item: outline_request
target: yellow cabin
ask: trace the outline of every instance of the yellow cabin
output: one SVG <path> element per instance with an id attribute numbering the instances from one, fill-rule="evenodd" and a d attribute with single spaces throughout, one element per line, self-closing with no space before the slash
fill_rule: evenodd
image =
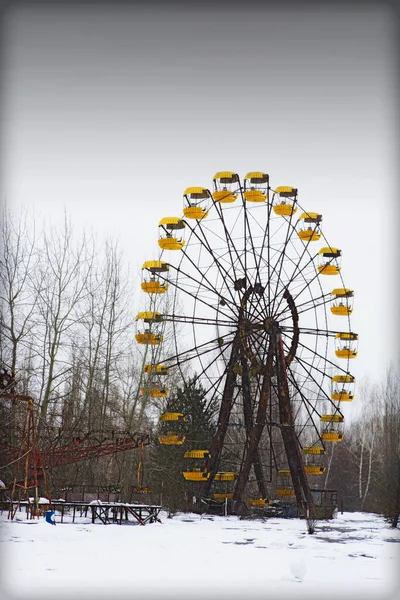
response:
<path id="1" fill-rule="evenodd" d="M 335 339 L 335 353 L 338 358 L 350 359 L 357 356 L 358 335 L 354 333 L 350 332 L 341 332 L 336 334 Z"/>
<path id="2" fill-rule="evenodd" d="M 274 213 L 280 216 L 290 217 L 292 215 L 297 211 L 297 207 L 295 205 L 297 201 L 297 188 L 289 186 L 280 186 L 275 189 L 274 192 L 272 201 Z"/>
<path id="3" fill-rule="evenodd" d="M 318 263 L 317 267 L 320 274 L 327 275 L 338 275 L 341 269 L 340 264 L 341 254 L 341 250 L 337 248 L 329 247 L 324 247 L 319 250 L 318 255 Z"/>
<path id="4" fill-rule="evenodd" d="M 185 451 L 184 458 L 187 459 L 207 459 L 211 458 L 211 456 L 209 450 L 195 449 L 197 450 L 190 450 L 186 452 Z"/>
<path id="5" fill-rule="evenodd" d="M 326 467 L 322 465 L 316 465 L 312 464 L 314 465 L 305 465 L 304 468 L 306 474 L 311 475 L 321 475 L 325 473 L 326 469 Z"/>
<path id="6" fill-rule="evenodd" d="M 343 423 L 344 421 L 344 416 L 338 413 L 334 413 L 336 414 L 322 414 L 320 418 L 321 422 L 334 423 Z"/>
<path id="7" fill-rule="evenodd" d="M 163 413 L 159 418 L 159 422 L 172 422 L 170 421 L 179 422 L 186 422 L 186 418 L 184 414 L 180 412 L 166 412 L 168 413 Z"/>
<path id="8" fill-rule="evenodd" d="M 185 435 L 173 433 L 170 433 L 166 435 L 162 435 L 158 436 L 158 439 L 161 445 L 182 445 L 187 437 Z"/>
<path id="9" fill-rule="evenodd" d="M 295 493 L 294 489 L 286 486 L 284 487 L 276 488 L 275 491 L 276 495 L 280 497 L 295 497 Z"/>
<path id="10" fill-rule="evenodd" d="M 266 498 L 258 498 L 254 499 L 248 499 L 246 502 L 247 506 L 257 508 L 265 508 L 271 505 L 272 501 L 270 499 Z"/>
<path id="11" fill-rule="evenodd" d="M 214 493 L 213 495 L 213 499 L 217 501 L 231 500 L 233 497 L 233 493 Z"/>
<path id="12" fill-rule="evenodd" d="M 165 281 L 167 277 L 169 269 L 169 265 L 167 263 L 160 261 L 146 261 L 142 267 L 142 276 L 141 289 L 145 292 L 151 294 L 164 294 L 168 289 L 168 283 Z"/>
<path id="13" fill-rule="evenodd" d="M 139 312 L 136 317 L 135 321 L 142 320 L 147 324 L 159 323 L 163 322 L 163 316 L 158 312 L 145 311 L 147 312 Z"/>
<path id="14" fill-rule="evenodd" d="M 145 365 L 143 370 L 145 373 L 161 375 L 167 375 L 169 374 L 169 370 L 166 366 L 162 365 L 152 364 L 148 364 L 146 365 Z"/>
<path id="15" fill-rule="evenodd" d="M 325 455 L 326 451 L 324 447 L 320 446 L 311 446 L 307 447 L 303 447 L 302 452 L 303 455 Z"/>
<path id="16" fill-rule="evenodd" d="M 328 442 L 338 442 L 342 441 L 344 437 L 344 433 L 340 432 L 325 432 L 321 434 L 321 439 Z"/>
<path id="17" fill-rule="evenodd" d="M 243 194 L 246 201 L 249 202 L 263 202 L 268 201 L 269 187 L 269 177 L 267 173 L 261 172 L 251 172 L 247 173 L 244 179 L 244 190 Z"/>
<path id="18" fill-rule="evenodd" d="M 320 228 L 320 224 L 322 221 L 322 215 L 314 212 L 303 212 L 300 216 L 298 220 L 296 228 L 299 238 L 305 242 L 316 241 L 320 239 L 322 234 Z"/>
<path id="19" fill-rule="evenodd" d="M 233 172 L 219 172 L 214 175 L 213 182 L 214 191 L 213 192 L 214 201 L 220 203 L 231 203 L 235 202 L 238 196 L 238 191 L 240 186 L 239 175 Z"/>
<path id="20" fill-rule="evenodd" d="M 279 469 L 277 473 L 277 476 L 284 477 L 291 477 L 291 473 L 289 468 L 281 468 L 283 469 Z"/>
<path id="21" fill-rule="evenodd" d="M 141 333 L 137 333 L 135 336 L 136 341 L 140 344 L 151 345 L 159 345 L 163 340 L 163 336 L 158 334 L 152 333 L 148 331 L 146 331 Z"/>
<path id="22" fill-rule="evenodd" d="M 337 402 L 344 401 L 352 401 L 354 397 L 355 378 L 350 375 L 336 375 L 332 377 L 331 392 L 331 398 Z"/>
<path id="23" fill-rule="evenodd" d="M 158 397 L 165 397 L 168 395 L 168 391 L 170 391 L 166 388 L 154 387 L 148 389 L 144 388 L 140 388 L 140 390 L 142 394 L 146 394 L 146 393 L 151 397 L 153 398 Z"/>
<path id="24" fill-rule="evenodd" d="M 210 475 L 210 473 L 206 471 L 203 471 L 199 469 L 199 470 L 184 471 L 183 474 L 185 480 L 192 481 L 203 481 L 209 479 Z"/>
<path id="25" fill-rule="evenodd" d="M 234 481 L 238 475 L 238 472 L 217 472 L 214 478 L 215 481 Z"/>
<path id="26" fill-rule="evenodd" d="M 184 247 L 185 243 L 182 233 L 178 237 L 175 232 L 184 230 L 185 226 L 183 219 L 175 217 L 164 217 L 159 223 L 159 238 L 158 243 L 161 249 L 166 250 L 180 250 Z"/>
<path id="27" fill-rule="evenodd" d="M 347 288 L 334 288 L 331 293 L 331 304 L 330 309 L 333 314 L 339 316 L 346 316 L 350 315 L 353 311 L 353 303 L 354 291 Z"/>
<path id="28" fill-rule="evenodd" d="M 184 204 L 183 213 L 186 218 L 191 219 L 202 220 L 208 216 L 211 196 L 210 192 L 206 188 L 200 187 L 190 187 L 185 190 L 183 195 L 184 199 Z"/>

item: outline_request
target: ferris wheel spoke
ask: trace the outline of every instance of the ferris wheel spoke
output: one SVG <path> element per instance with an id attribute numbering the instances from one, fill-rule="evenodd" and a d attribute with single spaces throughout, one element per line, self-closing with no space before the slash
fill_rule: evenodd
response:
<path id="1" fill-rule="evenodd" d="M 164 314 L 162 315 L 163 321 L 167 322 L 184 323 L 196 324 L 200 325 L 225 326 L 234 326 L 235 322 L 231 320 L 224 320 L 198 317 L 172 314 L 170 315 Z"/>
<path id="2" fill-rule="evenodd" d="M 278 296 L 278 289 L 283 267 L 284 261 L 286 254 L 286 250 L 291 240 L 291 237 L 296 230 L 292 223 L 292 219 L 293 215 L 292 214 L 288 220 L 285 216 L 285 219 L 287 223 L 286 238 L 283 245 L 280 257 L 280 261 L 276 263 L 272 271 L 271 276 L 276 273 L 277 277 L 277 281 L 274 293 L 272 296 L 272 306 L 269 302 L 269 308 L 272 314 L 275 306 L 276 299 Z"/>
<path id="3" fill-rule="evenodd" d="M 228 347 L 232 344 L 232 340 L 225 341 L 228 336 L 232 334 L 228 334 L 222 341 L 218 338 L 213 339 L 206 342 L 202 344 L 194 346 L 179 353 L 173 356 L 164 358 L 163 361 L 165 363 L 171 368 L 178 365 L 189 361 L 204 354 L 207 354 L 215 350 L 220 349 L 221 353 Z M 215 346 L 210 347 L 211 344 L 215 344 Z M 198 350 L 201 349 L 201 352 Z"/>
<path id="4" fill-rule="evenodd" d="M 327 293 L 313 299 L 304 302 L 296 305 L 297 311 L 299 315 L 308 311 L 318 308 L 327 304 L 331 301 L 331 293 Z M 286 306 L 281 312 L 275 315 L 275 319 L 281 319 L 285 318 L 285 314 L 287 310 Z"/>
<path id="5" fill-rule="evenodd" d="M 298 292 L 294 299 L 295 300 L 308 288 L 309 288 L 313 280 L 314 279 L 310 280 L 305 273 L 306 273 L 310 266 L 314 264 L 315 256 L 310 258 L 308 262 L 306 263 L 300 268 L 299 267 L 302 258 L 306 251 L 306 247 L 302 253 L 301 257 L 296 263 L 295 269 L 291 275 L 285 281 L 285 286 L 287 290 L 294 281 L 303 279 L 305 283 L 304 286 L 300 292 Z M 276 304 L 274 303 L 272 310 L 279 311 L 280 307 L 282 303 L 282 296 L 278 294 L 275 298 L 278 298 L 278 303 Z"/>
<path id="6" fill-rule="evenodd" d="M 313 381 L 319 385 L 317 381 L 311 373 L 312 369 L 316 372 L 320 373 L 324 377 L 326 377 L 326 372 L 314 364 L 309 362 L 305 359 L 298 355 L 295 360 L 302 366 L 306 373 L 309 373 Z M 334 367 L 339 370 L 335 363 L 324 356 L 316 352 L 303 344 L 300 341 L 299 344 L 301 346 L 312 354 L 314 358 L 318 358 L 320 360 L 324 363 Z M 329 396 L 324 392 L 326 399 L 330 400 Z M 340 371 L 345 372 L 341 368 Z"/>
<path id="7" fill-rule="evenodd" d="M 204 279 L 207 283 L 207 290 L 217 295 L 215 288 L 209 280 L 204 274 L 201 270 L 199 265 L 196 264 L 190 257 L 186 251 L 182 251 L 183 256 L 187 259 L 195 270 L 200 274 L 201 278 L 201 286 L 205 285 L 203 284 Z M 235 304 L 235 300 L 233 295 L 229 287 L 227 287 L 228 292 L 230 293 L 231 299 L 230 301 L 224 297 L 224 302 L 229 302 Z M 216 261 L 214 256 L 213 259 L 213 265 L 217 266 L 218 270 L 221 271 L 221 266 L 220 262 Z M 189 274 L 185 274 L 189 279 L 193 279 Z M 184 272 L 179 266 L 176 270 Z"/>
<path id="8" fill-rule="evenodd" d="M 310 287 L 313 282 L 319 278 L 320 273 L 316 270 L 314 275 L 313 278 L 307 281 L 305 287 L 300 290 L 294 298 L 294 300 L 301 296 L 302 293 L 309 287 Z M 326 264 L 330 264 L 331 263 L 333 259 L 328 263 Z M 314 259 L 315 259 L 317 255 L 315 255 Z"/>
<path id="9" fill-rule="evenodd" d="M 305 334 L 317 336 L 322 337 L 320 336 L 327 337 L 335 337 L 337 333 L 340 333 L 338 331 L 322 329 L 306 328 L 299 328 L 299 333 L 301 334 Z M 289 326 L 282 326 L 281 328 L 283 332 L 290 332 L 294 331 L 294 328 Z"/>
<path id="10" fill-rule="evenodd" d="M 232 277 L 230 273 L 223 268 L 219 260 L 216 260 L 215 254 L 210 246 L 203 230 L 200 224 L 202 221 L 198 221 L 195 227 L 188 226 L 192 233 L 198 240 L 207 251 L 209 253 L 223 280 L 230 280 L 234 286 L 235 281 Z M 231 292 L 231 290 L 227 285 L 227 289 L 231 296 L 233 302 L 235 302 L 234 297 Z M 197 236 L 196 228 L 198 228 L 202 235 L 202 237 Z M 184 254 L 193 265 L 193 263 L 185 250 Z M 233 273 L 234 271 L 234 265 L 232 264 Z M 199 268 L 195 265 L 194 265 L 197 270 Z"/>
<path id="11" fill-rule="evenodd" d="M 226 240 L 227 246 L 232 268 L 235 274 L 235 282 L 239 279 L 236 274 L 235 269 L 235 264 L 236 260 L 238 261 L 243 271 L 244 275 L 246 275 L 245 265 L 243 263 L 240 255 L 234 243 L 228 228 L 224 217 L 224 213 L 222 207 L 218 203 L 214 203 L 215 208 L 222 224 Z M 240 215 L 239 213 L 235 222 L 233 226 L 233 230 L 236 225 Z M 235 261 L 232 255 L 232 248 L 237 257 Z"/>
<path id="12" fill-rule="evenodd" d="M 184 293 L 202 304 L 215 311 L 222 312 L 220 313 L 228 319 L 231 319 L 231 315 L 227 314 L 220 309 L 220 305 L 216 307 L 210 304 L 200 297 L 187 289 L 182 283 L 177 283 L 178 279 L 174 280 L 165 278 L 164 281 L 174 286 L 176 290 Z M 197 284 L 198 284 L 199 288 L 203 284 L 187 274 L 180 269 L 170 264 L 169 266 L 176 270 L 178 274 L 181 273 L 190 280 Z M 217 295 L 217 291 L 216 293 L 215 290 L 209 290 L 212 291 Z M 224 299 L 227 304 L 228 300 Z"/>

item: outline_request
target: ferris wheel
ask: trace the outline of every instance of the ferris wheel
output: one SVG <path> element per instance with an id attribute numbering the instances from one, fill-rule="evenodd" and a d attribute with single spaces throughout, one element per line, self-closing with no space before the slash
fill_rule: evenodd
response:
<path id="1" fill-rule="evenodd" d="M 184 448 L 189 467 L 182 475 L 189 481 L 201 486 L 200 495 L 264 506 L 274 497 L 290 499 L 297 502 L 300 514 L 308 514 L 313 504 L 311 490 L 325 474 L 324 458 L 328 445 L 340 442 L 344 435 L 343 405 L 354 398 L 354 378 L 349 371 L 350 361 L 357 356 L 358 335 L 351 328 L 354 292 L 344 284 L 341 266 L 341 250 L 329 244 L 322 232 L 323 215 L 301 207 L 298 200 L 298 190 L 291 186 L 271 187 L 268 173 L 250 172 L 242 180 L 235 172 L 217 172 L 210 187 L 189 187 L 183 193 L 183 216 L 163 217 L 159 222 L 159 259 L 145 262 L 142 269 L 142 289 L 148 300 L 146 310 L 138 314 L 137 342 L 145 346 L 148 361 L 144 367 L 145 382 L 141 393 L 154 398 L 167 398 L 167 376 L 176 369 L 193 374 L 209 402 L 218 400 L 219 412 L 214 436 L 209 447 Z M 179 446 L 185 444 L 184 425 L 185 415 L 168 411 L 161 416 L 166 429 L 159 442 Z M 167 293 L 169 303 L 161 302 Z"/>

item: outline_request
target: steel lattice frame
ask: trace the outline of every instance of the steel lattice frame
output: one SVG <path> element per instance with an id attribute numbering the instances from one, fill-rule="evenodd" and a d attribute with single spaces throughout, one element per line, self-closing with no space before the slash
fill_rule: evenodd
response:
<path id="1" fill-rule="evenodd" d="M 255 481 L 261 498 L 268 495 L 268 483 L 275 480 L 278 470 L 288 466 L 297 503 L 302 514 L 310 510 L 312 503 L 302 452 L 305 447 L 325 448 L 320 429 L 321 415 L 328 413 L 343 422 L 341 402 L 333 401 L 331 391 L 333 374 L 349 376 L 349 360 L 336 361 L 333 342 L 339 332 L 351 331 L 349 314 L 344 317 L 331 316 L 329 309 L 333 281 L 345 288 L 341 271 L 334 278 L 321 275 L 317 263 L 321 244 L 330 247 L 322 233 L 319 242 L 300 240 L 298 234 L 298 215 L 306 211 L 295 201 L 296 212 L 287 216 L 276 215 L 273 209 L 273 190 L 270 186 L 264 202 L 251 203 L 245 199 L 244 187 L 237 177 L 237 201 L 231 204 L 221 204 L 210 197 L 211 207 L 206 219 L 194 220 L 183 217 L 187 244 L 178 251 L 163 251 L 159 259 L 168 263 L 170 271 L 158 275 L 159 280 L 169 284 L 169 294 L 173 294 L 172 309 L 162 315 L 165 330 L 173 330 L 174 348 L 167 352 L 157 347 L 158 362 L 172 369 L 190 365 L 191 372 L 202 385 L 208 400 L 218 399 L 220 407 L 217 427 L 210 449 L 211 457 L 205 465 L 210 475 L 202 487 L 203 494 L 209 497 L 216 473 L 227 463 L 238 472 L 233 492 L 233 501 L 242 502 L 248 482 Z M 235 424 L 241 431 L 233 444 L 231 432 Z M 237 442 L 241 437 L 242 445 L 238 452 Z"/>

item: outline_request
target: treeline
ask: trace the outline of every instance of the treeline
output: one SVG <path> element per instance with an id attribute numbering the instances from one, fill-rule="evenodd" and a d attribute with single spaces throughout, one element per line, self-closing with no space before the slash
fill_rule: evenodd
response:
<path id="1" fill-rule="evenodd" d="M 169 384 L 168 399 L 152 398 L 142 394 L 144 357 L 135 341 L 138 284 L 125 263 L 116 243 L 111 240 L 99 245 L 83 231 L 77 236 L 67 216 L 60 227 L 47 226 L 38 231 L 27 213 L 15 217 L 4 211 L 1 218 L 0 289 L 0 359 L 2 368 L 15 375 L 14 392 L 34 396 L 38 431 L 44 443 L 53 439 L 56 431 L 60 431 L 66 441 L 77 438 L 83 431 L 149 431 L 154 443 L 144 452 L 132 451 L 70 465 L 53 470 L 51 485 L 59 490 L 68 485 L 114 486 L 127 499 L 132 485 L 151 486 L 151 501 L 162 501 L 172 508 L 186 508 L 190 502 L 191 490 L 182 477 L 183 461 L 181 448 L 160 446 L 157 442 L 157 418 L 164 408 L 187 414 L 185 429 L 187 441 L 200 442 L 206 447 L 215 426 L 216 406 L 201 401 L 201 390 L 194 385 L 188 386 L 179 372 Z M 329 449 L 327 476 L 320 485 L 337 490 L 346 510 L 374 511 L 387 515 L 396 527 L 400 511 L 400 368 L 392 364 L 382 384 L 358 386 L 355 400 L 361 407 L 360 416 L 346 427 L 344 440 Z M 21 423 L 22 407 L 12 402 L 0 407 L 3 437 L 6 431 L 11 445 L 16 423 Z M 2 466 L 0 479 L 12 478 L 12 467 L 5 462 Z"/>
<path id="2" fill-rule="evenodd" d="M 381 384 L 361 384 L 356 391 L 355 401 L 360 407 L 360 416 L 346 427 L 344 440 L 333 449 L 327 487 L 337 489 L 345 510 L 375 512 L 386 515 L 394 527 L 398 526 L 400 511 L 400 365 L 392 362 Z"/>

